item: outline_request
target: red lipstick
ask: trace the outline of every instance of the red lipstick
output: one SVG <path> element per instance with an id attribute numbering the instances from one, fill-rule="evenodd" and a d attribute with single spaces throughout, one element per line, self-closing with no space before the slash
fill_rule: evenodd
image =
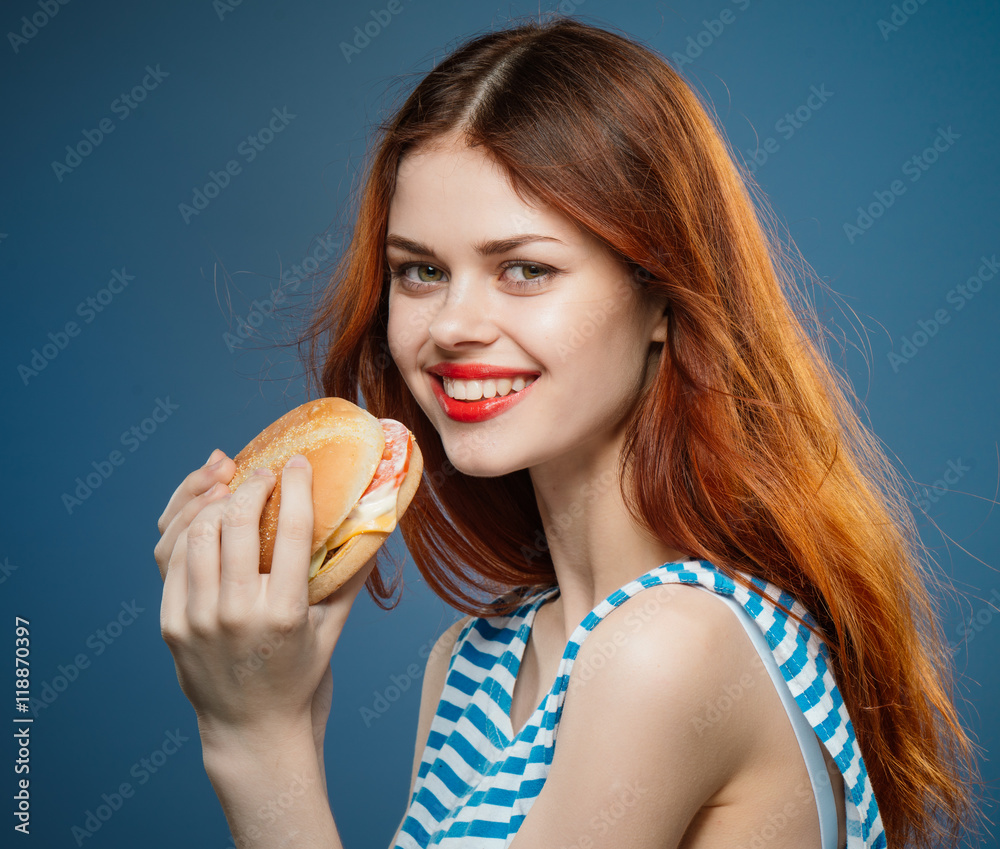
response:
<path id="1" fill-rule="evenodd" d="M 443 377 L 455 379 L 479 379 L 514 378 L 520 376 L 538 376 L 539 372 L 535 371 L 498 366 L 479 363 L 452 363 L 444 362 L 433 366 L 427 370 L 431 373 Z"/>
<path id="2" fill-rule="evenodd" d="M 442 409 L 448 417 L 455 421 L 463 423 L 477 423 L 496 417 L 509 409 L 530 391 L 535 381 L 518 392 L 512 392 L 506 396 L 472 401 L 464 401 L 451 398 L 444 390 L 442 380 L 431 378 L 432 389 Z M 475 364 L 460 366 L 453 364 L 443 364 L 428 370 L 437 375 L 439 369 L 447 367 L 449 371 L 454 368 L 457 373 L 442 375 L 459 379 L 488 379 L 492 377 L 511 377 L 522 376 L 531 373 L 522 371 L 507 370 Z M 470 370 L 481 369 L 478 374 L 470 374 Z M 485 378 L 480 378 L 479 374 L 485 374 Z"/>

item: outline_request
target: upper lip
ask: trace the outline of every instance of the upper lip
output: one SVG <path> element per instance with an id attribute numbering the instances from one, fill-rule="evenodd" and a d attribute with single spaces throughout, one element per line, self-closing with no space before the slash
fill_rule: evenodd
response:
<path id="1" fill-rule="evenodd" d="M 455 379 L 477 379 L 481 380 L 495 378 L 514 378 L 520 376 L 538 376 L 539 372 L 528 369 L 492 365 L 481 363 L 465 363 L 443 362 L 430 367 L 426 371 L 444 378 Z"/>

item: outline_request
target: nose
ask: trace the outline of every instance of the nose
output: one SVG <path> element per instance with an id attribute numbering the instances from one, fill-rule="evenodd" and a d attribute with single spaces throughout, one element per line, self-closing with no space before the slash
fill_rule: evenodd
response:
<path id="1" fill-rule="evenodd" d="M 491 307 L 489 288 L 487 284 L 469 278 L 453 280 L 447 287 L 445 295 L 428 325 L 429 336 L 436 345 L 444 349 L 459 350 L 463 348 L 487 345 L 495 341 L 499 333 Z"/>

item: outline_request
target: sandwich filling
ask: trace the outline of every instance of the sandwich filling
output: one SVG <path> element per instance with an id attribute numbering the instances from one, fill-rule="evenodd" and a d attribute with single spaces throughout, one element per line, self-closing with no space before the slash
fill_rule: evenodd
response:
<path id="1" fill-rule="evenodd" d="M 341 547 L 356 536 L 365 533 L 390 533 L 396 528 L 398 492 L 408 472 L 411 453 L 410 434 L 404 425 L 392 419 L 380 419 L 385 437 L 385 445 L 382 458 L 368 487 L 347 517 L 324 544 L 313 554 L 309 574 L 310 580 L 321 572 L 336 556 Z"/>

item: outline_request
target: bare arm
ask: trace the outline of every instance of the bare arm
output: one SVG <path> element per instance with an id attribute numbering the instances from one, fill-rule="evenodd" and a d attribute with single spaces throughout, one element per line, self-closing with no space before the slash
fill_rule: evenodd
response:
<path id="1" fill-rule="evenodd" d="M 316 758 L 311 727 L 304 727 L 296 731 L 288 729 L 279 734 L 258 736 L 254 739 L 212 739 L 203 734 L 203 745 L 205 769 L 216 791 L 238 849 L 283 849 L 290 846 L 299 849 L 343 849 L 331 811 L 321 770 Z"/>
<path id="2" fill-rule="evenodd" d="M 367 579 L 373 560 L 327 600 L 309 606 L 307 584 L 313 526 L 311 467 L 289 461 L 282 474 L 283 492 L 270 574 L 259 573 L 259 527 L 262 508 L 275 483 L 274 474 L 254 475 L 232 496 L 220 483 L 233 472 L 228 458 L 220 468 L 196 470 L 181 484 L 159 522 L 162 537 L 154 553 L 165 580 L 160 615 L 162 634 L 174 657 L 179 683 L 196 711 L 205 764 L 239 849 L 289 847 L 342 848 L 326 794 L 322 755 L 322 734 L 329 708 L 330 658 L 355 598 Z"/>

